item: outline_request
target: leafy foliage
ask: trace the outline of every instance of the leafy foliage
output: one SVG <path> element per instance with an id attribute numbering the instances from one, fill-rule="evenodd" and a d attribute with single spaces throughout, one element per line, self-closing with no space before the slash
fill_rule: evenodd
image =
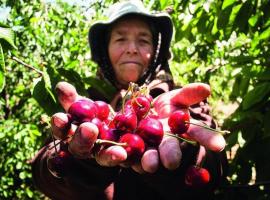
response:
<path id="1" fill-rule="evenodd" d="M 157 10 L 165 10 L 170 13 L 175 25 L 175 29 L 172 47 L 173 58 L 171 62 L 171 67 L 176 83 L 183 84 L 199 81 L 209 83 L 212 87 L 212 96 L 209 100 L 213 107 L 212 112 L 220 125 L 224 129 L 229 129 L 231 133 L 225 136 L 227 141 L 226 149 L 230 163 L 229 168 L 228 181 L 217 192 L 217 199 L 269 199 L 270 163 L 268 156 L 270 141 L 270 81 L 270 53 L 269 49 L 270 27 L 270 2 L 265 0 L 259 1 L 248 0 L 244 1 L 226 0 L 220 1 L 198 0 L 188 1 L 165 0 L 153 1 L 147 0 L 143 2 L 150 8 Z M 44 198 L 32 185 L 30 166 L 27 161 L 33 157 L 49 134 L 48 118 L 52 113 L 61 110 L 56 98 L 54 88 L 58 81 L 65 80 L 75 85 L 81 95 L 86 95 L 88 87 L 95 87 L 106 95 L 112 95 L 113 91 L 95 78 L 96 64 L 91 61 L 87 38 L 87 33 L 90 26 L 95 20 L 103 18 L 103 10 L 114 2 L 110 0 L 91 2 L 86 8 L 61 2 L 45 3 L 39 0 L 25 1 L 4 0 L 1 6 L 10 10 L 10 16 L 0 24 L 0 146 L 1 155 L 0 166 L 1 182 L 0 195 L 1 199 L 39 199 Z"/>

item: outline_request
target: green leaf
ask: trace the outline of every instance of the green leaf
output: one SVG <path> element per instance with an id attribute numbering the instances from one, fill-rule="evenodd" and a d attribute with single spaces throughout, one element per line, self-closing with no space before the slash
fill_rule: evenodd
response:
<path id="1" fill-rule="evenodd" d="M 232 5 L 235 1 L 236 0 L 225 0 L 224 2 L 223 0 L 222 9 L 223 10 Z"/>
<path id="2" fill-rule="evenodd" d="M 61 68 L 57 69 L 58 73 L 65 77 L 68 81 L 70 83 L 75 87 L 77 91 L 80 95 L 87 96 L 88 94 L 86 90 L 85 91 L 84 83 L 79 73 L 74 70 L 75 69 L 70 69 Z"/>
<path id="3" fill-rule="evenodd" d="M 5 63 L 3 51 L 1 44 L 0 42 L 0 92 L 2 91 L 5 85 Z"/>
<path id="4" fill-rule="evenodd" d="M 259 72 L 257 75 L 258 80 L 265 81 L 270 81 L 270 69 L 268 68 L 266 68 L 265 71 Z"/>
<path id="5" fill-rule="evenodd" d="M 41 79 L 41 80 L 37 82 L 34 88 L 33 92 L 33 96 L 34 98 L 49 116 L 61 109 L 59 105 L 56 101 L 54 96 L 53 93 L 50 88 L 47 87 L 45 83 L 44 78 Z"/>
<path id="6" fill-rule="evenodd" d="M 262 32 L 259 36 L 259 39 L 262 40 L 269 39 L 270 35 L 270 27 L 267 28 L 267 29 Z"/>
<path id="7" fill-rule="evenodd" d="M 98 79 L 94 77 L 89 77 L 84 80 L 84 81 L 89 84 L 98 91 L 107 99 L 112 99 L 112 98 L 115 94 L 116 93 L 116 89 L 110 84 L 102 80 Z"/>
<path id="8" fill-rule="evenodd" d="M 232 24 L 230 25 L 234 24 L 235 20 L 235 19 L 238 15 L 238 14 L 241 9 L 243 5 L 244 4 L 239 4 L 241 5 L 237 5 L 232 8 L 232 11 L 230 15 L 229 24 Z"/>
<path id="9" fill-rule="evenodd" d="M 264 83 L 260 84 L 262 85 L 257 86 L 252 90 L 248 92 L 246 96 L 244 98 L 242 104 L 244 110 L 246 110 L 250 108 L 254 105 L 258 103 L 264 99 L 268 94 L 269 96 L 270 88 L 270 83 L 268 82 Z"/>
<path id="10" fill-rule="evenodd" d="M 242 4 L 241 8 L 237 14 L 237 15 L 234 22 L 234 30 L 238 28 L 241 31 L 239 32 L 243 32 L 247 31 L 248 23 L 247 19 L 249 19 L 251 15 L 253 10 L 253 6 L 251 2 L 250 1 L 246 1 L 246 2 Z"/>
<path id="11" fill-rule="evenodd" d="M 16 45 L 14 43 L 14 33 L 11 28 L 8 28 L 0 27 L 0 38 L 1 38 L 8 42 L 13 48 L 17 49 Z"/>
<path id="12" fill-rule="evenodd" d="M 248 22 L 250 26 L 254 27 L 256 25 L 259 18 L 259 15 L 257 15 L 259 14 L 255 15 L 249 18 Z"/>
<path id="13" fill-rule="evenodd" d="M 26 192 L 28 196 L 28 197 L 32 198 L 34 194 L 35 193 L 31 192 L 33 191 L 28 188 L 26 188 Z"/>
<path id="14" fill-rule="evenodd" d="M 160 7 L 162 10 L 166 8 L 165 7 L 167 6 L 169 0 L 160 0 Z"/>

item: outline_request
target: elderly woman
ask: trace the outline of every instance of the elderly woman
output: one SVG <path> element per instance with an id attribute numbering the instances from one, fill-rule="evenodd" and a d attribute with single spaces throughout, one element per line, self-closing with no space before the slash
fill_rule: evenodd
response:
<path id="1" fill-rule="evenodd" d="M 36 185 L 44 194 L 52 199 L 115 199 L 136 200 L 148 199 L 193 199 L 197 198 L 210 199 L 213 195 L 216 188 L 224 176 L 224 168 L 226 160 L 221 152 L 225 145 L 225 139 L 220 135 L 215 134 L 210 130 L 194 125 L 189 125 L 188 134 L 195 137 L 199 145 L 193 145 L 170 136 L 164 136 L 162 141 L 158 148 L 147 148 L 140 161 L 132 164 L 126 164 L 127 152 L 122 146 L 114 145 L 103 151 L 93 156 L 92 152 L 99 133 L 96 125 L 90 122 L 86 122 L 79 125 L 74 136 L 67 144 L 51 142 L 42 148 L 33 160 L 33 178 Z M 140 86 L 145 84 L 154 100 L 154 109 L 165 128 L 170 113 L 177 110 L 189 110 L 190 116 L 214 128 L 215 124 L 209 113 L 209 109 L 206 103 L 206 99 L 210 92 L 209 86 L 205 84 L 195 83 L 176 89 L 173 82 L 168 63 L 170 56 L 170 44 L 173 31 L 173 26 L 170 18 L 166 13 L 152 14 L 147 11 L 139 1 L 127 1 L 113 5 L 110 11 L 108 20 L 95 23 L 89 30 L 89 41 L 93 60 L 99 65 L 97 76 L 102 80 L 112 85 L 118 91 L 112 99 L 107 99 L 93 87 L 89 89 L 89 98 L 93 100 L 101 100 L 111 104 L 115 110 L 119 109 L 123 97 L 131 82 Z M 194 188 L 187 185 L 184 178 L 187 168 L 192 165 L 201 165 L 209 171 L 211 176 L 209 183 L 203 186 Z M 58 148 L 67 149 L 72 155 L 68 171 L 62 176 L 56 175 L 48 164 L 48 160 Z M 72 103 L 80 99 L 86 98 L 79 95 L 73 86 L 65 82 L 59 82 L 56 87 L 59 101 L 63 107 L 67 111 Z M 59 139 L 63 139 L 66 134 L 69 117 L 64 113 L 56 113 L 52 118 L 52 134 Z"/>

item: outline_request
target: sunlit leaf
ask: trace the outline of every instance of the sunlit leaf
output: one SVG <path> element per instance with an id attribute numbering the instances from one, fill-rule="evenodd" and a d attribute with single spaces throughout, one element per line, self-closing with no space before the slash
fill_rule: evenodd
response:
<path id="1" fill-rule="evenodd" d="M 255 15 L 251 17 L 250 17 L 248 21 L 249 25 L 253 27 L 255 26 L 259 18 L 259 15 Z"/>
<path id="2" fill-rule="evenodd" d="M 267 28 L 267 29 L 262 32 L 259 36 L 259 38 L 260 40 L 269 39 L 270 35 L 270 27 Z"/>
<path id="3" fill-rule="evenodd" d="M 14 42 L 14 33 L 11 28 L 8 28 L 0 27 L 0 38 L 3 39 L 9 43 L 13 48 L 17 49 L 17 48 Z"/>
<path id="4" fill-rule="evenodd" d="M 232 5 L 233 3 L 234 5 L 235 0 L 224 0 L 222 6 L 222 10 L 223 10 Z"/>
<path id="5" fill-rule="evenodd" d="M 160 0 L 160 6 L 162 10 L 166 8 L 165 7 L 167 6 L 169 0 Z"/>
<path id="6" fill-rule="evenodd" d="M 59 104 L 57 104 L 57 103 L 53 94 L 53 93 L 50 88 L 47 87 L 43 78 L 37 82 L 34 88 L 33 92 L 33 96 L 39 104 L 49 116 L 56 112 L 60 110 Z"/>

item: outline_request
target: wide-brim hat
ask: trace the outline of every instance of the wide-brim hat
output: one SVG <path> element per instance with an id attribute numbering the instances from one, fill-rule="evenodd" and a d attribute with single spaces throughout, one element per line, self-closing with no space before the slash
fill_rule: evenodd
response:
<path id="1" fill-rule="evenodd" d="M 155 28 L 159 33 L 161 37 L 160 42 L 160 50 L 163 52 L 164 56 L 169 57 L 169 52 L 170 44 L 173 32 L 173 26 L 172 21 L 170 17 L 167 13 L 163 12 L 164 13 L 158 12 L 152 13 L 144 7 L 143 2 L 139 1 L 125 1 L 114 4 L 108 12 L 107 20 L 98 21 L 90 27 L 88 37 L 91 51 L 92 59 L 99 63 L 104 55 L 102 55 L 103 50 L 100 48 L 104 48 L 104 43 L 106 42 L 106 38 L 103 38 L 106 36 L 109 26 L 116 21 L 124 16 L 133 14 L 145 17 L 149 20 L 154 24 Z"/>

